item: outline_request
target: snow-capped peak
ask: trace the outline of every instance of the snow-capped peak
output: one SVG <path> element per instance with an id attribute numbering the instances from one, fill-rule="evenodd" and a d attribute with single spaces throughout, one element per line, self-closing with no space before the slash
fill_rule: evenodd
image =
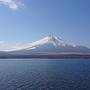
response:
<path id="1" fill-rule="evenodd" d="M 30 43 L 17 43 L 13 45 L 10 45 L 10 47 L 8 47 L 9 45 L 4 44 L 6 45 L 1 45 L 4 47 L 1 47 L 6 49 L 4 51 L 10 51 L 17 50 L 28 49 L 26 50 L 34 49 L 39 46 L 47 44 L 51 44 L 55 46 L 64 46 L 65 45 L 62 39 L 55 36 L 50 36 L 52 35 L 45 37 L 44 38 L 34 42 Z M 7 47 L 8 48 L 6 48 L 6 47 Z"/>
<path id="2" fill-rule="evenodd" d="M 61 38 L 54 36 L 48 36 L 49 42 L 50 43 L 51 43 L 56 46 L 60 46 L 58 45 L 62 46 L 65 45 L 63 40 Z"/>
<path id="3" fill-rule="evenodd" d="M 55 46 L 65 46 L 64 41 L 61 39 L 55 36 L 48 36 L 42 39 L 29 44 L 29 47 L 26 49 L 34 49 L 39 46 L 47 44 L 51 44 Z"/>

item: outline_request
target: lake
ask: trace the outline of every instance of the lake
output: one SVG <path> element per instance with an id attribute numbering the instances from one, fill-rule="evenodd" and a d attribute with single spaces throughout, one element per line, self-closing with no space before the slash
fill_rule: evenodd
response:
<path id="1" fill-rule="evenodd" d="M 0 90 L 90 90 L 90 59 L 1 59 L 0 62 Z"/>

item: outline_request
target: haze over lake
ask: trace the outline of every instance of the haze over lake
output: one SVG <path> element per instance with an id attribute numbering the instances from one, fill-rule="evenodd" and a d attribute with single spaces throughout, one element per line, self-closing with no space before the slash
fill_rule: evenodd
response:
<path id="1" fill-rule="evenodd" d="M 1 60 L 0 61 L 0 90 L 90 90 L 90 59 L 3 59 Z"/>

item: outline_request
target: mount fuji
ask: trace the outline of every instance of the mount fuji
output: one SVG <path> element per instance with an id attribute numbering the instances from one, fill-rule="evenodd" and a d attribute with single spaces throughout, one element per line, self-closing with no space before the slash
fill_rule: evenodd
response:
<path id="1" fill-rule="evenodd" d="M 58 53 L 90 53 L 90 49 L 84 46 L 73 45 L 65 43 L 61 38 L 54 36 L 48 36 L 40 40 L 36 41 L 32 43 L 30 43 L 25 47 L 19 50 L 9 52 L 15 54 L 24 54 L 22 55 L 26 54 L 24 55 L 29 54 L 43 54 Z"/>
<path id="2" fill-rule="evenodd" d="M 10 51 L 2 52 L 4 53 L 0 52 L 0 58 L 90 58 L 90 48 L 88 48 L 84 46 L 73 45 L 65 43 L 61 38 L 54 36 L 48 36 L 40 40 L 36 41 L 32 43 L 29 43 L 18 49 Z"/>

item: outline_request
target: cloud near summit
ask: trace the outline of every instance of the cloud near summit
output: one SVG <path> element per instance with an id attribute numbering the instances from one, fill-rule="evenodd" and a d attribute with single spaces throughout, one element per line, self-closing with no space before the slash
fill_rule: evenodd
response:
<path id="1" fill-rule="evenodd" d="M 16 10 L 24 6 L 24 3 L 22 3 L 22 0 L 0 0 L 0 5 L 4 5 L 9 7 L 10 9 L 15 10 Z"/>

